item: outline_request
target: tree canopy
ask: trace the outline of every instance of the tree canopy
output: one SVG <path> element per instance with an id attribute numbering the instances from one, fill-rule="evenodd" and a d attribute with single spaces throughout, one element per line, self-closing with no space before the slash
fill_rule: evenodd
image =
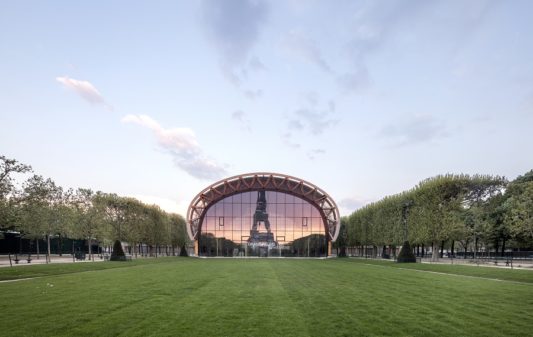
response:
<path id="1" fill-rule="evenodd" d="M 22 236 L 32 239 L 48 239 L 48 253 L 50 236 L 58 236 L 88 240 L 89 254 L 92 255 L 91 247 L 93 242 L 110 245 L 117 240 L 128 242 L 132 246 L 142 244 L 152 247 L 162 246 L 182 248 L 189 244 L 185 224 L 185 220 L 181 215 L 167 213 L 155 205 L 147 205 L 134 198 L 83 188 L 65 190 L 51 179 L 38 175 L 32 175 L 18 187 L 14 182 L 15 175 L 31 173 L 31 167 L 0 155 L 0 233 L 10 230 L 19 232 Z"/>
<path id="2" fill-rule="evenodd" d="M 505 249 L 505 243 L 509 247 L 510 240 L 515 246 L 532 247 L 533 240 L 533 170 L 509 183 L 504 177 L 487 175 L 446 174 L 424 180 L 411 189 L 395 195 L 389 196 L 365 206 L 345 218 L 348 246 L 365 246 L 398 245 L 402 243 L 406 234 L 411 244 L 421 244 L 434 246 L 433 253 L 438 251 L 437 247 L 446 243 L 452 247 L 456 240 L 465 246 L 472 245 L 476 252 L 480 243 L 488 249 Z M 405 226 L 402 222 L 402 212 L 408 207 L 408 216 Z"/>

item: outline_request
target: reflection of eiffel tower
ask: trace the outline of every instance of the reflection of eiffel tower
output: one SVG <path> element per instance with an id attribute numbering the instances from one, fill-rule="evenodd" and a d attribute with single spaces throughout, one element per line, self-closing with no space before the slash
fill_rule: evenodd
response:
<path id="1" fill-rule="evenodd" d="M 273 233 L 271 232 L 270 223 L 268 219 L 267 206 L 265 191 L 258 191 L 258 195 L 257 199 L 256 208 L 253 219 L 252 228 L 250 232 L 250 237 L 249 242 L 273 243 L 274 241 Z M 264 223 L 267 232 L 260 233 L 258 229 L 261 222 Z"/>

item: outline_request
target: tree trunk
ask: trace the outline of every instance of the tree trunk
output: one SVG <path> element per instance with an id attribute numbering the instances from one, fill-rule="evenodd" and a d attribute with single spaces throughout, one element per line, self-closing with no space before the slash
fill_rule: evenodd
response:
<path id="1" fill-rule="evenodd" d="M 439 254 L 438 253 L 438 247 L 439 246 L 435 247 L 435 242 L 432 242 L 432 261 L 438 261 Z"/>
<path id="2" fill-rule="evenodd" d="M 39 240 L 40 239 L 36 238 L 36 243 L 37 257 L 38 261 L 40 259 L 40 255 L 39 244 Z"/>
<path id="3" fill-rule="evenodd" d="M 478 245 L 478 238 L 476 235 L 475 239 L 474 252 L 474 259 L 478 258 L 477 257 Z"/>
<path id="4" fill-rule="evenodd" d="M 453 258 L 454 255 L 454 246 L 455 242 L 456 241 L 452 240 L 451 245 L 451 254 Z"/>
<path id="5" fill-rule="evenodd" d="M 504 238 L 502 244 L 501 256 L 504 257 L 505 253 L 505 245 L 506 241 Z"/>
<path id="6" fill-rule="evenodd" d="M 441 247 L 440 254 L 440 258 L 443 258 L 443 253 L 445 241 L 443 241 L 445 240 L 441 241 Z"/>
<path id="7" fill-rule="evenodd" d="M 89 260 L 93 260 L 94 261 L 92 254 L 92 247 L 91 242 L 91 238 L 89 235 L 88 240 L 88 250 Z"/>
<path id="8" fill-rule="evenodd" d="M 420 247 L 419 243 L 416 247 L 416 256 L 419 257 L 420 255 Z"/>
<path id="9" fill-rule="evenodd" d="M 47 263 L 50 263 L 51 261 L 51 257 L 50 240 L 50 235 L 48 234 L 46 235 L 47 243 Z"/>

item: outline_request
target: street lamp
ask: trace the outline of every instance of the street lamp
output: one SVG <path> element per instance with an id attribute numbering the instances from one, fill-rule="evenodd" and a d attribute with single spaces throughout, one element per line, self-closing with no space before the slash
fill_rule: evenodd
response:
<path id="1" fill-rule="evenodd" d="M 411 199 L 408 199 L 404 204 L 402 208 L 402 219 L 404 227 L 404 242 L 408 241 L 408 228 L 407 219 L 409 214 L 409 210 L 411 206 L 412 207 L 414 203 Z"/>
<path id="2" fill-rule="evenodd" d="M 403 263 L 411 263 L 416 262 L 416 258 L 413 253 L 410 246 L 408 239 L 408 227 L 407 220 L 410 207 L 414 204 L 412 200 L 407 200 L 404 204 L 402 208 L 402 219 L 404 226 L 404 242 L 402 248 L 396 262 Z"/>

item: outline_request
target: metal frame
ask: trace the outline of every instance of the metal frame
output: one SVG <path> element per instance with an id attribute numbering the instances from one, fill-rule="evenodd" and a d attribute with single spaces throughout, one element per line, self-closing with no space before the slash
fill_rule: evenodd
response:
<path id="1" fill-rule="evenodd" d="M 200 192 L 191 202 L 187 214 L 187 220 L 188 224 L 187 228 L 188 234 L 191 240 L 197 240 L 203 223 L 203 220 L 209 208 L 217 202 L 229 196 L 245 192 L 263 190 L 280 192 L 293 195 L 307 201 L 312 205 L 317 208 L 322 218 L 324 226 L 324 230 L 328 241 L 336 242 L 340 229 L 340 216 L 338 208 L 336 204 L 328 194 L 318 187 L 304 180 L 283 174 L 273 173 L 259 172 L 237 175 L 217 182 L 209 186 Z"/>

